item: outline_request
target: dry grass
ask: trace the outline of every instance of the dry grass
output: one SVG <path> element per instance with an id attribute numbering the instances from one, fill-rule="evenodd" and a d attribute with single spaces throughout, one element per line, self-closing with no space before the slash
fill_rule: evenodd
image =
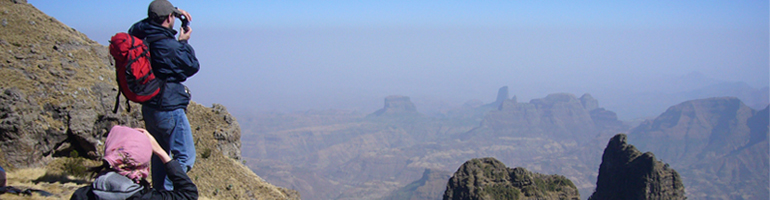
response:
<path id="1" fill-rule="evenodd" d="M 99 99 L 82 97 L 91 93 L 93 83 L 103 81 L 113 81 L 109 78 L 114 77 L 114 68 L 111 63 L 106 47 L 88 38 L 83 34 L 67 26 L 55 19 L 41 12 L 29 4 L 23 3 L 16 4 L 8 0 L 0 2 L 0 16 L 6 24 L 0 27 L 0 74 L 0 88 L 16 88 L 25 92 L 28 97 L 39 105 L 71 105 L 75 102 L 81 102 L 91 105 L 98 105 Z M 58 128 L 64 126 L 60 121 L 52 119 L 44 114 L 40 126 Z"/>
<path id="2" fill-rule="evenodd" d="M 55 196 L 47 197 L 43 197 L 36 193 L 31 196 L 11 194 L 6 194 L 0 195 L 0 199 L 68 199 L 77 188 L 85 186 L 87 183 L 74 177 L 61 174 L 57 175 L 52 175 L 47 168 L 29 168 L 27 169 L 18 169 L 7 172 L 7 185 L 23 190 L 28 188 L 42 190 L 52 193 Z"/>

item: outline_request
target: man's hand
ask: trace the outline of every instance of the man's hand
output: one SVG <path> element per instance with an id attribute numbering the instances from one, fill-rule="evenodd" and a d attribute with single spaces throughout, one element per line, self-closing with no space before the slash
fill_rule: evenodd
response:
<path id="1" fill-rule="evenodd" d="M 192 30 L 189 26 L 187 27 L 181 27 L 179 32 L 180 32 L 178 39 L 180 41 L 186 41 L 190 39 Z M 181 9 L 176 9 L 178 10 L 183 14 L 188 21 L 192 21 L 191 15 L 186 11 Z"/>
<path id="2" fill-rule="evenodd" d="M 176 9 L 178 10 L 186 17 L 188 21 L 192 21 L 191 15 L 186 11 L 181 9 Z"/>
<path id="3" fill-rule="evenodd" d="M 186 41 L 190 39 L 192 30 L 191 27 L 187 26 L 189 27 L 180 27 L 180 33 L 178 37 L 178 41 Z"/>

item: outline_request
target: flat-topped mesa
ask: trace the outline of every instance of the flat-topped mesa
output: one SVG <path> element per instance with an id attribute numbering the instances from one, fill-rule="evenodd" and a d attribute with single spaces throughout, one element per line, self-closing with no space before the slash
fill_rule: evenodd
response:
<path id="1" fill-rule="evenodd" d="M 483 158 L 479 159 L 473 159 L 466 162 L 457 170 L 449 181 L 446 188 L 443 199 L 448 200 L 473 199 L 485 200 L 500 199 L 521 199 L 525 200 L 534 199 L 562 199 L 579 200 L 579 195 L 578 190 L 571 180 L 559 175 L 546 175 L 527 171 L 524 167 L 508 168 L 501 162 L 493 158 Z"/>
<path id="2" fill-rule="evenodd" d="M 651 152 L 642 153 L 633 146 L 627 143 L 625 134 L 616 134 L 609 142 L 602 157 L 602 162 L 600 166 L 596 189 L 589 199 L 590 200 L 639 199 L 685 199 L 685 191 L 683 183 L 678 173 L 667 164 L 657 160 Z"/>
<path id="3" fill-rule="evenodd" d="M 409 97 L 405 96 L 397 95 L 392 95 L 385 98 L 384 103 L 384 107 L 381 109 L 369 115 L 372 116 L 381 116 L 402 115 L 417 115 L 419 114 L 416 109 L 416 106 L 411 102 Z"/>

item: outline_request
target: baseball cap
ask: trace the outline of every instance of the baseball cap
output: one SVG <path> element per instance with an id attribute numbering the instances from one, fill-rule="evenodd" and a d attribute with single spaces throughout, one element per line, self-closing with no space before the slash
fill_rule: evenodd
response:
<path id="1" fill-rule="evenodd" d="M 155 18 L 168 16 L 168 15 L 173 13 L 176 15 L 181 15 L 182 13 L 168 1 L 166 0 L 155 0 L 150 3 L 148 10 L 148 17 L 151 18 Z"/>

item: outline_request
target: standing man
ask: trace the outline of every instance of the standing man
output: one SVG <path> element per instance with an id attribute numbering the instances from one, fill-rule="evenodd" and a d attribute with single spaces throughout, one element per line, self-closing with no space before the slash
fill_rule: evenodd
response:
<path id="1" fill-rule="evenodd" d="M 186 115 L 186 109 L 189 103 L 191 96 L 186 86 L 181 83 L 199 71 L 199 64 L 192 47 L 188 42 L 192 31 L 189 27 L 181 27 L 179 36 L 175 38 L 177 31 L 173 29 L 176 18 L 191 20 L 190 13 L 175 7 L 167 0 L 155 0 L 149 4 L 148 17 L 134 24 L 129 30 L 129 34 L 146 41 L 149 47 L 151 56 L 151 64 L 154 75 L 165 83 L 162 87 L 159 95 L 141 105 L 146 128 L 155 138 L 163 149 L 171 154 L 175 160 L 179 161 L 186 173 L 192 168 L 196 157 L 196 152 L 190 125 Z M 166 175 L 163 163 L 158 157 L 153 155 L 152 162 L 152 180 L 153 188 L 160 190 L 173 190 L 173 185 Z"/>

